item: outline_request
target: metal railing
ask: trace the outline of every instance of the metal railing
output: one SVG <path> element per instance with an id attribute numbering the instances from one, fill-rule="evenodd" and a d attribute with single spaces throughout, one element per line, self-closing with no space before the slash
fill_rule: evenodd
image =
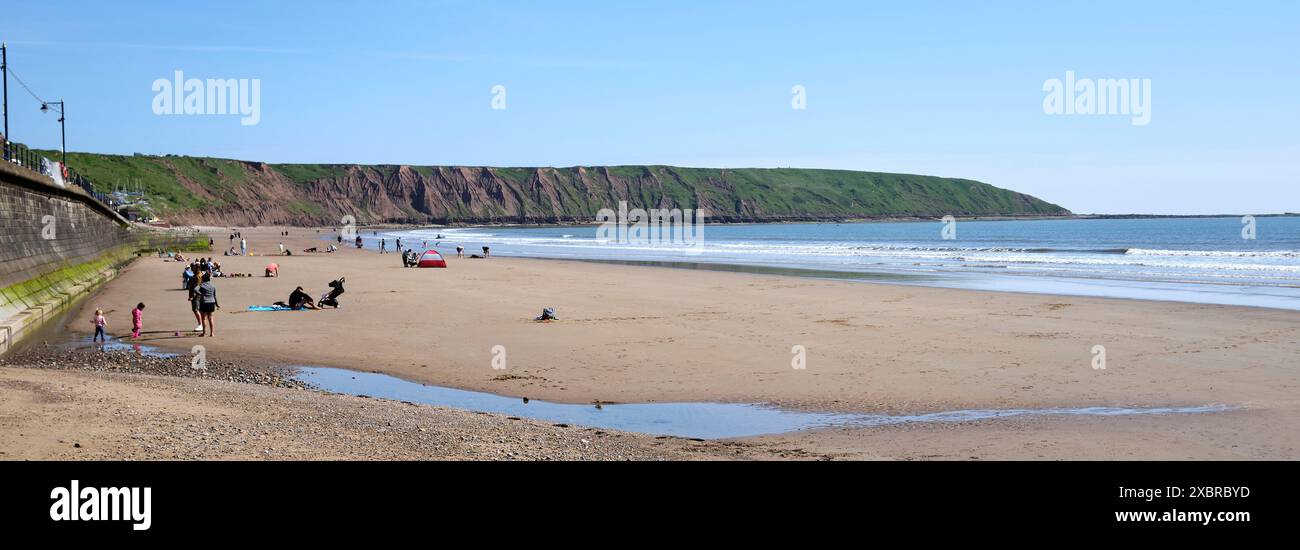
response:
<path id="1" fill-rule="evenodd" d="M 42 175 L 47 175 L 43 168 L 43 161 L 48 159 L 42 155 L 22 144 L 5 141 L 4 146 L 4 159 L 14 165 Z M 78 186 L 98 201 L 113 209 L 109 196 L 104 193 L 96 191 L 92 182 L 79 173 L 66 165 L 61 165 L 63 170 L 63 183 Z"/>

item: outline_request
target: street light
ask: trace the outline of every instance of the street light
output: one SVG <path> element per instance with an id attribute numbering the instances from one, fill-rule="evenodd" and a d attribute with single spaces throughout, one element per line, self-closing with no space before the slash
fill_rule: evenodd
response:
<path id="1" fill-rule="evenodd" d="M 55 102 L 43 102 L 40 110 L 47 113 L 50 109 L 50 105 L 56 104 L 60 107 L 56 110 L 60 115 L 58 121 L 61 126 L 62 163 L 65 170 L 67 166 L 66 155 L 66 139 L 65 116 L 65 105 L 63 100 Z"/>

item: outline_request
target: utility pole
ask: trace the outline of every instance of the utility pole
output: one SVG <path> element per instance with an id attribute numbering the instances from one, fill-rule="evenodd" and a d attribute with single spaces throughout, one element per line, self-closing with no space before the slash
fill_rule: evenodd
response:
<path id="1" fill-rule="evenodd" d="M 67 161 L 66 154 L 67 150 L 66 143 L 66 129 L 65 125 L 66 113 L 66 105 L 62 98 L 59 100 L 60 110 L 60 116 L 58 120 L 61 127 L 62 163 L 62 167 L 65 171 L 67 168 Z"/>
<path id="2" fill-rule="evenodd" d="M 4 141 L 3 153 L 4 159 L 7 163 L 10 157 L 9 151 L 10 149 L 9 145 L 10 139 L 8 119 L 7 86 L 7 45 L 4 43 L 0 43 L 0 73 L 3 73 L 3 95 Z"/>

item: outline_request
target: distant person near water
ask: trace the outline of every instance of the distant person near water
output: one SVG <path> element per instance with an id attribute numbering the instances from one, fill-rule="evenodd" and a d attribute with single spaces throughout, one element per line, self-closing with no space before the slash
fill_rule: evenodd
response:
<path id="1" fill-rule="evenodd" d="M 460 245 L 456 246 L 457 257 L 459 257 L 463 258 L 464 256 L 464 247 Z"/>
<path id="2" fill-rule="evenodd" d="M 247 255 L 247 241 L 241 237 L 240 242 L 240 255 Z"/>
<path id="3" fill-rule="evenodd" d="M 482 248 L 483 254 L 485 258 L 489 256 L 490 254 L 490 250 L 488 246 L 483 246 Z"/>

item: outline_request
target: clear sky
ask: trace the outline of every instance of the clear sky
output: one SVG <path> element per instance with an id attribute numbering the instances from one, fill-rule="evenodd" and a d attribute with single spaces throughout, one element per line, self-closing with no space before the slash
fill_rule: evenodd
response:
<path id="1" fill-rule="evenodd" d="M 0 14 L 0 40 L 6 40 L 13 71 L 43 99 L 68 101 L 68 146 L 73 151 L 167 153 L 285 162 L 562 166 L 614 164 L 837 168 L 967 177 L 1032 194 L 1082 213 L 1265 213 L 1300 210 L 1300 2 L 930 2 L 496 1 L 280 2 L 66 2 L 7 0 Z M 233 117 L 154 115 L 152 83 L 178 70 L 188 78 L 255 78 L 261 81 L 260 122 L 246 127 Z M 1049 115 L 1044 112 L 1044 81 L 1065 78 L 1068 70 L 1081 79 L 1151 79 L 1150 123 L 1134 126 L 1130 116 Z M 58 148 L 58 123 L 10 79 L 11 137 L 37 147 Z M 792 89 L 805 88 L 807 109 L 792 109 Z M 505 109 L 492 109 L 495 85 L 505 86 Z"/>

